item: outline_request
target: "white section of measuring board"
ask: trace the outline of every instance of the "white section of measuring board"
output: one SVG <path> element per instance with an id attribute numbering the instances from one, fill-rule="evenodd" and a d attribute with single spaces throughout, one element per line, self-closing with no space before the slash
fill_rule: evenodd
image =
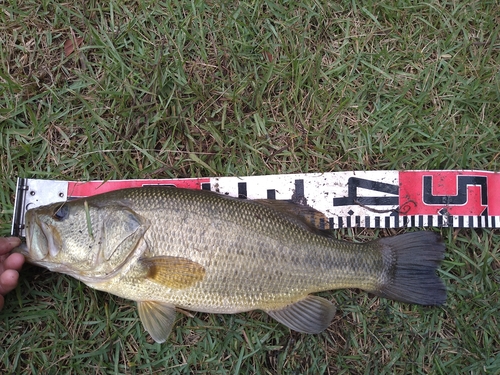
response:
<path id="1" fill-rule="evenodd" d="M 349 196 L 349 179 L 353 178 L 359 180 L 390 185 L 397 191 L 399 180 L 399 171 L 375 171 L 363 172 L 337 172 L 317 174 L 303 174 L 233 177 L 211 178 L 212 190 L 227 195 L 251 199 L 263 199 L 294 200 L 304 195 L 308 205 L 322 212 L 328 217 L 343 216 L 353 217 L 358 216 L 363 217 L 367 216 L 372 217 L 389 216 L 391 211 L 398 208 L 397 199 L 397 194 L 386 193 L 361 186 L 356 189 L 357 198 L 380 198 L 384 197 L 391 198 L 397 204 L 379 204 L 374 208 L 385 213 L 374 212 L 372 207 L 360 205 L 361 202 L 344 205 L 334 205 L 334 198 L 345 199 Z"/>

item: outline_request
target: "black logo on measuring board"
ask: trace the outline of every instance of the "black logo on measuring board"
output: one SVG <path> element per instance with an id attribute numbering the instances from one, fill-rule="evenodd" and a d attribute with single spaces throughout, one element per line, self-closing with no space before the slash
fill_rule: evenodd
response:
<path id="1" fill-rule="evenodd" d="M 433 195 L 432 190 L 433 176 L 423 176 L 423 203 L 430 205 L 463 205 L 467 203 L 468 197 L 468 186 L 480 186 L 481 190 L 481 204 L 485 206 L 488 204 L 487 185 L 487 178 L 483 176 L 465 176 L 459 175 L 457 178 L 457 195 Z"/>
<path id="2" fill-rule="evenodd" d="M 347 184 L 348 188 L 348 197 L 334 198 L 333 201 L 334 206 L 363 205 L 371 206 L 384 205 L 399 205 L 399 186 L 397 185 L 354 177 L 350 177 Z M 487 182 L 487 178 L 483 176 L 463 176 L 459 175 L 457 178 L 457 195 L 435 195 L 432 193 L 433 181 L 433 176 L 423 176 L 422 202 L 428 205 L 462 205 L 467 203 L 468 197 L 468 186 L 480 186 L 481 190 L 481 205 L 488 205 Z M 358 188 L 394 195 L 395 197 L 380 196 L 364 197 L 358 195 Z"/>
<path id="3" fill-rule="evenodd" d="M 333 206 L 348 206 L 352 205 L 375 206 L 379 205 L 390 206 L 395 206 L 399 205 L 399 186 L 397 185 L 355 177 L 350 177 L 347 182 L 348 190 L 348 196 L 340 198 L 333 198 Z M 374 196 L 366 197 L 358 196 L 358 188 L 375 191 L 388 194 L 395 195 L 395 197 L 381 196 Z"/>

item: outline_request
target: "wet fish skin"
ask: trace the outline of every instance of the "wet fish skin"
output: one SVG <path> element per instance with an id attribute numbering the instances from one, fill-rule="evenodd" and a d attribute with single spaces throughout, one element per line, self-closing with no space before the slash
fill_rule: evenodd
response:
<path id="1" fill-rule="evenodd" d="M 232 313 L 261 309 L 292 329 L 308 333 L 322 332 L 332 320 L 335 310 L 333 303 L 310 293 L 339 288 L 360 288 L 382 296 L 410 303 L 437 305 L 445 303 L 446 291 L 436 272 L 445 250 L 438 236 L 432 232 L 414 232 L 361 244 L 335 240 L 330 232 L 318 230 L 305 218 L 319 213 L 289 202 L 240 200 L 209 192 L 161 187 L 146 187 L 123 190 L 29 210 L 26 215 L 27 258 L 31 262 L 72 276 L 99 290 L 137 301 L 140 318 L 154 339 L 159 342 L 165 341 L 175 320 L 175 307 L 196 311 L 219 313 Z"/>

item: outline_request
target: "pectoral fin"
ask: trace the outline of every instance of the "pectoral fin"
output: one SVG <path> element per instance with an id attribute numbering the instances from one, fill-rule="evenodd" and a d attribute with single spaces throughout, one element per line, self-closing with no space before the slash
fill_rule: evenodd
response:
<path id="1" fill-rule="evenodd" d="M 139 261 L 148 268 L 147 277 L 151 280 L 171 288 L 181 289 L 186 288 L 203 279 L 205 274 L 205 268 L 200 264 L 185 258 L 180 257 L 158 256 L 159 257 L 143 258 Z"/>
<path id="2" fill-rule="evenodd" d="M 165 342 L 171 332 L 173 326 L 175 321 L 176 311 L 174 306 L 169 304 L 164 304 L 152 301 L 139 301 L 137 303 L 139 316 L 146 330 L 157 343 L 161 343 Z"/>
<path id="3" fill-rule="evenodd" d="M 270 310 L 266 311 L 269 315 L 279 322 L 285 325 L 291 329 L 298 332 L 312 334 L 320 333 L 328 327 L 334 317 L 336 309 L 332 303 L 321 297 L 310 295 L 304 299 L 278 310 Z"/>

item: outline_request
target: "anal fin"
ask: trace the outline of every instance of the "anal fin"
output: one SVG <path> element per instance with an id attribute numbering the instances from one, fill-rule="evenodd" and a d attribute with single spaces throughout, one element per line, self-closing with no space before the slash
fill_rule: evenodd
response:
<path id="1" fill-rule="evenodd" d="M 330 324 L 335 314 L 336 310 L 335 306 L 329 301 L 321 297 L 309 295 L 306 298 L 278 310 L 268 310 L 266 311 L 271 317 L 295 331 L 303 333 L 314 334 L 324 331 Z"/>
<path id="2" fill-rule="evenodd" d="M 170 334 L 175 321 L 176 313 L 175 307 L 173 305 L 161 303 L 153 301 L 138 301 L 137 303 L 139 316 L 145 329 L 157 343 L 164 343 Z"/>

